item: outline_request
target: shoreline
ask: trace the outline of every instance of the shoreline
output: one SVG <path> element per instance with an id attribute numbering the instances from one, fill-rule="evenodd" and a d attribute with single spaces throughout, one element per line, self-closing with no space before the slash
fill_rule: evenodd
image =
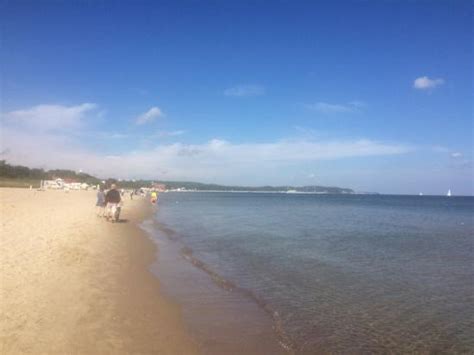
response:
<path id="1" fill-rule="evenodd" d="M 0 289 L 1 308 L 0 335 L 0 349 L 2 353 L 65 353 L 69 352 L 86 353 L 197 353 L 197 347 L 186 330 L 179 305 L 164 297 L 160 292 L 159 280 L 148 270 L 155 259 L 157 247 L 138 225 L 153 212 L 144 199 L 131 201 L 126 199 L 122 212 L 123 223 L 109 223 L 94 214 L 95 192 L 89 191 L 40 191 L 20 189 L 0 188 L 0 208 L 2 219 L 0 247 L 2 275 Z"/>
<path id="2" fill-rule="evenodd" d="M 192 255 L 192 249 L 186 246 L 181 237 L 163 223 L 155 218 L 151 218 L 144 221 L 141 226 L 152 242 L 158 246 L 159 253 L 151 267 L 151 271 L 160 281 L 163 294 L 179 303 L 182 309 L 183 318 L 193 339 L 197 341 L 199 348 L 202 353 L 214 355 L 225 354 L 292 354 L 295 350 L 294 345 L 283 330 L 279 315 L 251 291 L 243 288 L 226 279 L 203 262 Z"/>

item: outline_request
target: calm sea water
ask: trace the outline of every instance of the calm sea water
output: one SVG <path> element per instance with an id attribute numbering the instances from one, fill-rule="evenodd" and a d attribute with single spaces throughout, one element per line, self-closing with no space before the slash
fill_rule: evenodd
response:
<path id="1" fill-rule="evenodd" d="M 275 353 L 275 344 L 284 344 L 291 352 L 302 353 L 433 352 L 470 353 L 474 352 L 474 198 L 414 196 L 267 194 L 238 193 L 161 193 L 155 219 L 160 224 L 149 221 L 146 227 L 160 245 L 159 264 L 156 269 L 166 291 L 181 301 L 191 328 L 202 340 L 202 349 L 207 353 L 217 353 L 231 349 L 237 354 L 242 343 L 249 345 L 248 352 L 261 353 Z M 235 337 L 235 329 L 240 329 L 241 334 Z"/>

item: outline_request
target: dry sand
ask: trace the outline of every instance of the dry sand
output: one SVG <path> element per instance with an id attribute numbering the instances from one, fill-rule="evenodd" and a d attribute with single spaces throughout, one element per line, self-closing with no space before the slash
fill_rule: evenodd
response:
<path id="1" fill-rule="evenodd" d="M 31 353 L 40 354 L 112 354 L 125 353 L 194 354 L 197 348 L 186 332 L 181 320 L 179 307 L 160 296 L 158 281 L 147 270 L 155 255 L 155 247 L 136 225 L 150 213 L 150 208 L 145 200 L 126 201 L 121 217 L 129 221 L 125 223 L 109 223 L 95 215 L 95 193 L 91 191 L 48 191 L 42 192 L 24 189 L 0 189 L 0 217 L 1 221 L 0 238 L 0 354 Z"/>

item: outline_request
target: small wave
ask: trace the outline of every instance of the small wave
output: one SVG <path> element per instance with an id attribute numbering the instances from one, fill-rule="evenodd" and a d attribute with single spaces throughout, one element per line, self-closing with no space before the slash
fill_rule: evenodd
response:
<path id="1" fill-rule="evenodd" d="M 204 262 L 193 255 L 193 249 L 187 246 L 183 246 L 180 250 L 182 257 L 194 266 L 208 274 L 217 286 L 229 292 L 238 292 L 245 297 L 253 301 L 270 316 L 273 322 L 273 327 L 279 343 L 289 354 L 293 354 L 296 352 L 297 348 L 295 344 L 284 330 L 283 322 L 279 313 L 272 308 L 267 302 L 248 289 L 241 287 L 220 275 Z M 175 231 L 164 223 L 153 220 L 153 227 L 164 234 L 168 240 L 175 242 L 181 241 L 180 235 Z"/>
<path id="2" fill-rule="evenodd" d="M 279 342 L 282 347 L 291 354 L 295 354 L 296 348 L 294 343 L 284 330 L 283 322 L 278 312 L 273 309 L 266 301 L 256 295 L 255 293 L 248 289 L 239 286 L 233 282 L 226 279 L 211 268 L 205 263 L 193 255 L 193 251 L 192 248 L 186 246 L 181 248 L 181 253 L 184 259 L 188 261 L 196 267 L 208 274 L 215 283 L 215 284 L 227 291 L 235 291 L 252 300 L 272 318 L 274 326 L 273 327 Z"/>
<path id="3" fill-rule="evenodd" d="M 180 239 L 179 235 L 172 229 L 167 226 L 161 222 L 159 223 L 155 221 L 154 226 L 157 229 L 165 235 L 168 239 L 172 241 L 176 241 Z"/>

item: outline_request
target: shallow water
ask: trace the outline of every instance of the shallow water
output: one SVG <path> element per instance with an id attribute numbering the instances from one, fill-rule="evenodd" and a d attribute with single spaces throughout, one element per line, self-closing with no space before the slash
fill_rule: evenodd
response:
<path id="1" fill-rule="evenodd" d="M 469 197 L 434 197 L 422 196 L 253 194 L 249 193 L 168 193 L 160 195 L 159 207 L 155 216 L 159 224 L 149 222 L 148 229 L 160 245 L 158 273 L 164 289 L 183 304 L 185 317 L 206 353 L 217 353 L 231 349 L 237 354 L 242 343 L 248 345 L 246 352 L 272 353 L 279 342 L 300 353 L 331 352 L 339 353 L 356 352 L 472 352 L 474 348 L 474 253 L 474 199 Z"/>

